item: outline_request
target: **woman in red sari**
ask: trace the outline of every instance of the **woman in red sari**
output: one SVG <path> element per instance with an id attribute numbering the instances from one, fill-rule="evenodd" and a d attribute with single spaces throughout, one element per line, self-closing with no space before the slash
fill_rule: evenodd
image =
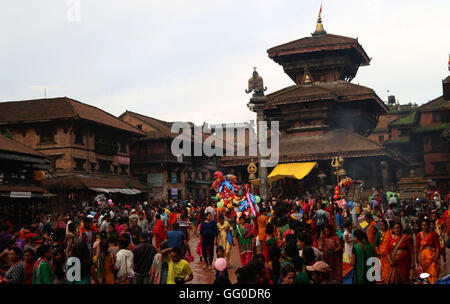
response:
<path id="1" fill-rule="evenodd" d="M 411 237 L 407 235 L 402 232 L 402 223 L 395 223 L 393 228 L 392 233 L 387 245 L 387 249 L 388 253 L 387 257 L 390 265 L 390 269 L 388 277 L 388 284 L 406 284 L 410 282 L 410 277 L 411 273 L 414 269 L 415 261 L 413 241 Z"/>
<path id="2" fill-rule="evenodd" d="M 156 217 L 156 222 L 154 227 L 153 234 L 155 237 L 155 241 L 156 249 L 159 250 L 161 242 L 165 240 L 166 238 L 166 228 L 163 221 L 160 218 L 160 214 L 157 214 Z"/>
<path id="3" fill-rule="evenodd" d="M 430 231 L 430 221 L 426 219 L 422 221 L 422 231 L 417 234 L 416 241 L 416 257 L 423 272 L 431 275 L 428 279 L 431 284 L 434 284 L 437 279 L 439 274 L 440 264 L 440 252 L 439 239 L 438 234 L 434 231 Z"/>
<path id="4" fill-rule="evenodd" d="M 387 283 L 390 270 L 390 263 L 388 259 L 388 254 L 389 256 L 390 251 L 388 251 L 388 244 L 390 241 L 391 235 L 391 231 L 388 227 L 386 220 L 382 220 L 380 223 L 380 227 L 381 239 L 378 247 L 376 247 L 375 246 L 377 255 L 380 260 L 381 264 L 382 280 L 383 283 Z"/>
<path id="5" fill-rule="evenodd" d="M 321 238 L 322 242 L 323 260 L 331 267 L 332 271 L 330 275 L 330 280 L 334 280 L 342 284 L 342 269 L 343 253 L 343 249 L 341 241 L 337 235 L 333 230 L 333 227 L 330 225 L 325 225 L 324 229 L 324 233 Z"/>

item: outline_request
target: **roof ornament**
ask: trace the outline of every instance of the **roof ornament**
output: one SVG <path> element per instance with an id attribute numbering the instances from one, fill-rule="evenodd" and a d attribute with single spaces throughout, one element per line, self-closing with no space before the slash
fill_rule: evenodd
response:
<path id="1" fill-rule="evenodd" d="M 317 22 L 316 27 L 316 29 L 314 33 L 312 33 L 312 36 L 317 36 L 326 35 L 327 33 L 324 29 L 322 22 L 321 16 L 322 8 L 322 2 L 320 8 Z"/>
<path id="2" fill-rule="evenodd" d="M 248 81 L 248 90 L 244 90 L 247 94 L 253 92 L 254 92 L 253 96 L 264 96 L 264 91 L 266 91 L 268 87 L 264 87 L 263 83 L 263 79 L 258 73 L 256 70 L 256 67 L 254 67 L 253 75 L 252 76 Z"/>

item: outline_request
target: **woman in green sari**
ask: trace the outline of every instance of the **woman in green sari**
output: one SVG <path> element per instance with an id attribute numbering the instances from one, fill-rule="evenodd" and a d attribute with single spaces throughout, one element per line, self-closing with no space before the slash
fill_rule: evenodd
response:
<path id="1" fill-rule="evenodd" d="M 290 229 L 289 222 L 289 218 L 287 215 L 283 215 L 280 219 L 279 224 L 279 232 L 280 240 L 282 243 L 282 245 L 285 245 L 285 232 L 289 230 Z"/>
<path id="2" fill-rule="evenodd" d="M 246 222 L 244 216 L 239 217 L 239 223 L 236 227 L 235 231 L 234 236 L 238 244 L 239 250 L 242 266 L 244 266 L 251 261 L 253 252 L 252 247 L 252 243 L 253 231 L 251 226 L 248 222 L 246 225 Z"/>
<path id="3" fill-rule="evenodd" d="M 37 250 L 37 255 L 41 258 L 36 262 L 33 273 L 32 284 L 53 284 L 54 276 L 54 272 L 50 261 L 51 261 L 53 253 L 53 249 L 48 245 L 41 245 Z"/>
<path id="4" fill-rule="evenodd" d="M 354 232 L 354 243 L 352 251 L 351 265 L 352 265 L 354 269 L 353 280 L 353 284 L 361 284 L 376 283 L 376 281 L 370 282 L 367 279 L 367 273 L 369 266 L 367 266 L 367 259 L 374 257 L 374 247 L 370 244 L 364 231 L 360 229 L 356 229 Z"/>

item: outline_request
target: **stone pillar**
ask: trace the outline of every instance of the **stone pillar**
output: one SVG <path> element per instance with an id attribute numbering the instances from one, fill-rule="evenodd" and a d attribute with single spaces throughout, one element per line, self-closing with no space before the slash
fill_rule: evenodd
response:
<path id="1" fill-rule="evenodd" d="M 260 188 L 260 195 L 263 201 L 268 201 L 269 199 L 268 177 L 268 172 L 267 167 L 264 167 L 261 165 L 262 161 L 262 157 L 260 154 L 259 147 L 258 150 L 258 158 L 259 166 Z M 257 126 L 258 144 L 259 142 L 259 138 L 260 134 L 259 123 L 260 121 L 264 121 L 263 108 L 261 107 L 257 112 Z"/>

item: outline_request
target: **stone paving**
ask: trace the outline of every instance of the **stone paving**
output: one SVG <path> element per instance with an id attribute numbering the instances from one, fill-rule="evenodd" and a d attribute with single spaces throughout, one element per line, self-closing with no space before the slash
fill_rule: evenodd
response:
<path id="1" fill-rule="evenodd" d="M 197 235 L 192 231 L 191 231 L 189 243 L 192 255 L 194 256 L 194 260 L 191 264 L 194 274 L 194 279 L 187 284 L 213 284 L 215 277 L 215 270 L 205 268 L 205 263 L 200 261 L 199 255 L 197 254 L 196 250 L 199 239 Z M 231 283 L 236 283 L 236 277 L 235 272 L 238 268 L 242 266 L 238 252 L 238 248 L 233 246 L 231 253 L 231 265 L 234 266 L 233 268 L 228 270 L 228 273 Z"/>

